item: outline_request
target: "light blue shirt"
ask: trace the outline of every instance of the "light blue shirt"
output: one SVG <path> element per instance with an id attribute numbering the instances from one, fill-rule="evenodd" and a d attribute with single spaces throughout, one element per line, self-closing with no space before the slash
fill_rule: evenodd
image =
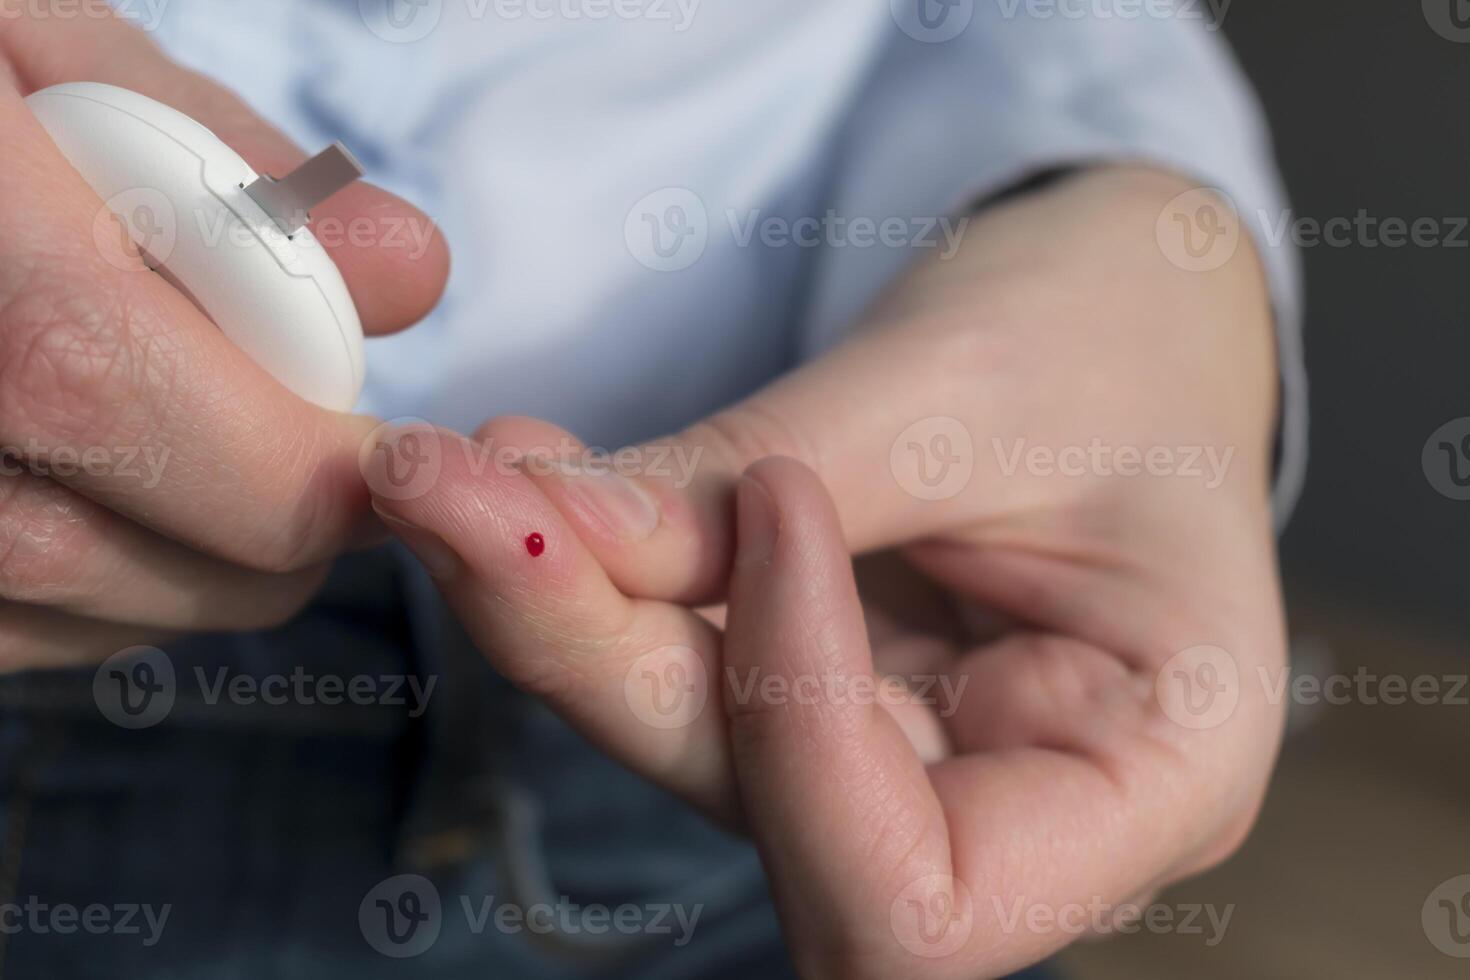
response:
<path id="1" fill-rule="evenodd" d="M 882 288 L 925 249 L 950 249 L 966 207 L 1041 170 L 1115 160 L 1149 161 L 1224 191 L 1243 215 L 1281 213 L 1284 206 L 1259 110 L 1220 35 L 1202 18 L 1214 4 L 1140 0 L 220 0 L 148 6 L 147 0 L 114 0 L 181 61 L 224 82 L 308 149 L 341 137 L 366 164 L 371 179 L 411 199 L 437 218 L 455 256 L 445 300 L 418 328 L 370 342 L 364 410 L 387 417 L 421 416 L 465 431 L 501 412 L 544 416 L 606 447 L 676 429 L 726 404 L 839 339 Z M 1277 504 L 1282 513 L 1298 491 L 1304 465 L 1305 417 L 1296 260 L 1289 247 L 1259 239 L 1276 299 L 1285 400 Z M 406 229 L 394 239 L 412 251 L 425 229 Z"/>

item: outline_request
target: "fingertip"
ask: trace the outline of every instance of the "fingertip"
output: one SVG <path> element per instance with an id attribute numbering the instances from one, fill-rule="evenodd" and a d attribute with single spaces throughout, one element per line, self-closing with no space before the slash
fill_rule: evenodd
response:
<path id="1" fill-rule="evenodd" d="M 390 533 L 411 551 L 441 586 L 461 587 L 482 577 L 486 568 L 509 556 L 507 523 L 519 523 L 514 515 L 527 510 L 508 481 L 487 470 L 472 443 L 457 433 L 418 419 L 381 423 L 364 442 L 359 458 L 363 477 L 371 495 L 372 511 Z"/>
<path id="2" fill-rule="evenodd" d="M 774 513 L 774 520 L 779 528 L 789 529 L 788 537 L 829 541 L 833 538 L 842 541 L 842 531 L 836 509 L 829 492 L 815 471 L 805 464 L 791 457 L 773 456 L 756 461 L 744 470 L 740 485 L 750 483 L 763 493 Z M 756 498 L 753 490 L 749 497 Z"/>

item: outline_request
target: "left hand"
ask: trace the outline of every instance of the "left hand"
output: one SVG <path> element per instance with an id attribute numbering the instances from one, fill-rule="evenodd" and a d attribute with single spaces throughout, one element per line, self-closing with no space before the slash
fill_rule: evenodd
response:
<path id="1" fill-rule="evenodd" d="M 1189 185 L 1156 173 L 1114 169 L 1085 175 L 986 212 L 951 262 L 922 262 L 879 307 L 865 333 L 715 418 L 651 447 L 704 451 L 694 483 L 561 473 L 535 447 L 557 446 L 561 432 L 531 419 L 496 419 L 472 441 L 439 431 L 439 478 L 419 496 L 374 495 L 377 511 L 422 558 L 492 663 L 624 763 L 755 836 L 771 878 L 791 949 L 805 976 L 998 976 L 1049 955 L 1087 927 L 1071 910 L 1115 909 L 1221 860 L 1239 844 L 1255 817 L 1280 736 L 1281 710 L 1254 679 L 1282 666 L 1284 649 L 1268 495 L 1275 384 L 1270 317 L 1259 267 L 1248 247 L 1217 271 L 1191 274 L 1168 265 L 1154 236 L 1160 209 Z M 968 483 L 940 501 L 900 476 L 906 429 L 942 417 L 975 438 Z M 1071 473 L 1029 462 L 1029 450 L 1094 447 L 1214 448 L 1228 461 L 1215 482 L 1176 471 L 1127 476 L 1119 454 Z M 885 600 L 860 607 L 848 555 L 889 549 L 909 574 L 885 576 Z M 727 630 L 689 608 L 729 596 Z M 515 470 L 488 465 L 506 445 L 528 453 Z M 1203 717 L 1186 700 L 1213 669 Z M 546 551 L 532 559 L 525 540 L 540 533 Z"/>

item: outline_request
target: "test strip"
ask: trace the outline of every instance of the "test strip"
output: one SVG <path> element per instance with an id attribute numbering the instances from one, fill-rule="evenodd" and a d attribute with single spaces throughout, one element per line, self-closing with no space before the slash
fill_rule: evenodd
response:
<path id="1" fill-rule="evenodd" d="M 275 222 L 289 236 L 309 222 L 309 210 L 362 176 L 365 170 L 341 142 L 335 142 L 279 179 L 264 174 L 244 188 L 246 192 Z"/>

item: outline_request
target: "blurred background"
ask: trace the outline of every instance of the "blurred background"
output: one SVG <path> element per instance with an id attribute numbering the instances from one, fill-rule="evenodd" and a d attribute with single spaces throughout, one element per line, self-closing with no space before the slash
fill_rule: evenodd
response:
<path id="1" fill-rule="evenodd" d="M 1195 904 L 1234 908 L 1223 942 L 1207 947 L 1204 936 L 1148 931 L 1073 950 L 1064 960 L 1072 977 L 1313 978 L 1470 977 L 1470 878 L 1470 816 L 1470 686 L 1453 693 L 1470 669 L 1470 502 L 1444 495 L 1451 455 L 1425 445 L 1442 426 L 1470 415 L 1470 235 L 1466 177 L 1470 170 L 1470 4 L 1462 0 L 1367 2 L 1237 0 L 1224 9 L 1223 26 L 1266 105 L 1297 221 L 1433 219 L 1444 244 L 1390 248 L 1367 235 L 1342 248 L 1324 243 L 1303 249 L 1308 295 L 1307 350 L 1312 389 L 1312 459 L 1306 490 L 1282 545 L 1297 677 L 1353 679 L 1349 698 L 1303 697 L 1292 705 L 1292 731 L 1257 831 L 1240 855 L 1221 869 L 1164 896 L 1176 910 Z M 1439 694 L 1392 705 L 1395 675 Z M 1454 444 L 1470 431 L 1469 421 L 1449 430 Z M 1470 454 L 1461 453 L 1462 472 L 1470 475 Z"/>

